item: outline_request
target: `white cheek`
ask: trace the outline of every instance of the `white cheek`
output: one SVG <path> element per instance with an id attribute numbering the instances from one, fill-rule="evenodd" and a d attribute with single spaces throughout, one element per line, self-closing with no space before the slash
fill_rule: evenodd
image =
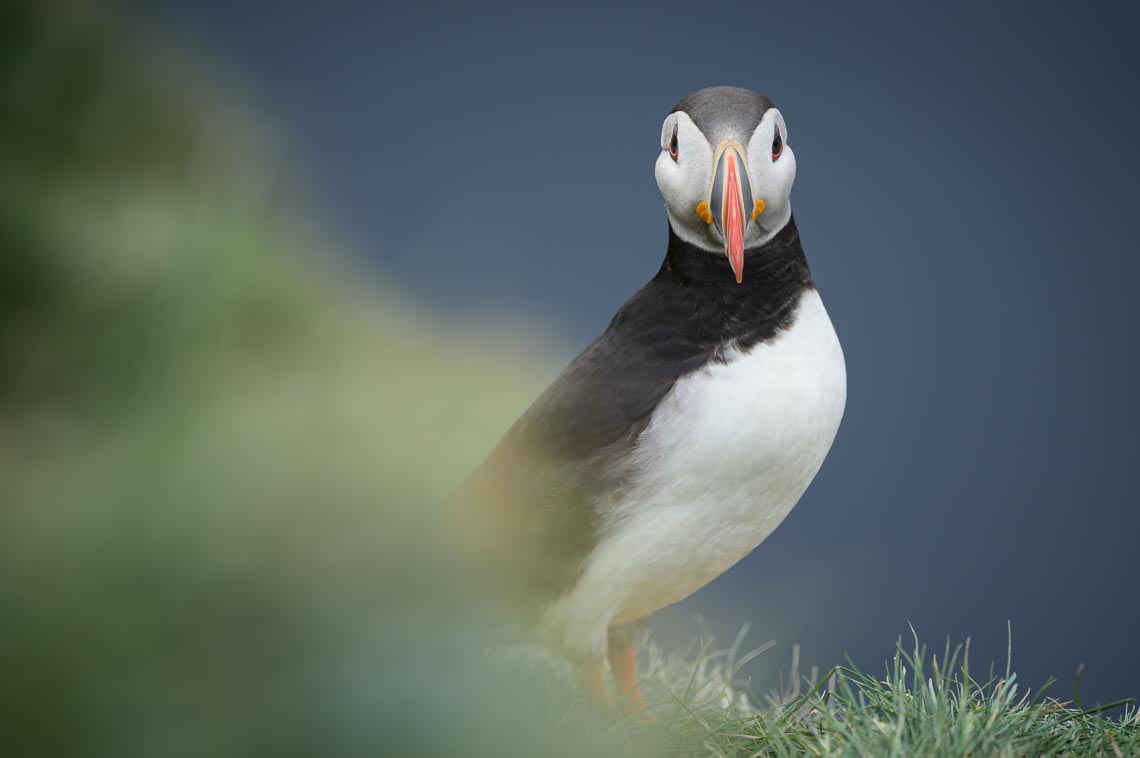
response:
<path id="1" fill-rule="evenodd" d="M 790 204 L 790 192 L 795 179 L 796 167 L 795 157 L 790 147 L 785 146 L 780 158 L 773 162 L 770 169 L 771 183 L 771 191 L 774 203 L 779 206 L 785 206 Z"/>
<path id="2" fill-rule="evenodd" d="M 682 204 L 684 188 L 684 177 L 678 165 L 663 151 L 659 156 L 655 166 L 655 177 L 660 191 L 668 207 L 672 209 Z"/>
<path id="3" fill-rule="evenodd" d="M 746 244 L 755 245 L 761 244 L 769 239 L 785 225 L 791 216 L 790 196 L 796 173 L 795 156 L 786 144 L 782 153 L 776 161 L 772 161 L 770 153 L 767 149 L 750 151 L 750 174 L 753 181 L 753 190 L 755 197 L 764 200 L 765 208 L 756 225 L 750 226 Z"/>
<path id="4" fill-rule="evenodd" d="M 762 198 L 767 206 L 779 206 L 785 204 L 789 198 L 796 171 L 795 157 L 790 147 L 785 145 L 782 154 L 774 162 L 767 148 L 750 151 L 749 159 L 751 177 L 753 181 L 753 190 L 757 197 Z"/>
<path id="5" fill-rule="evenodd" d="M 707 171 L 702 171 L 703 165 L 709 162 L 700 155 L 684 156 L 676 163 L 666 152 L 662 152 L 655 165 L 655 175 L 659 189 L 668 207 L 679 217 L 683 218 L 688 214 L 694 213 L 697 205 L 707 194 L 710 181 Z"/>

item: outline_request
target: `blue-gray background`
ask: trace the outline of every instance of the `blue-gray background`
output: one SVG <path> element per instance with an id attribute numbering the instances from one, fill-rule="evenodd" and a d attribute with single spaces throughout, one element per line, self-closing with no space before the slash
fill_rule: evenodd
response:
<path id="1" fill-rule="evenodd" d="M 655 272 L 666 243 L 665 219 L 652 175 L 661 120 L 680 96 L 705 85 L 734 84 L 764 91 L 782 108 L 799 167 L 793 205 L 813 271 L 846 350 L 849 375 L 848 411 L 831 456 L 800 505 L 763 547 L 698 595 L 658 616 L 659 636 L 676 645 L 693 630 L 684 621 L 702 613 L 723 638 L 750 620 L 752 641 L 801 642 L 804 661 L 830 665 L 849 652 L 860 665 L 876 666 L 910 622 L 929 643 L 974 636 L 974 659 L 1004 656 L 1006 619 L 1014 626 L 1014 666 L 1030 686 L 1057 674 L 1063 696 L 1079 661 L 1086 661 L 1086 700 L 1139 694 L 1136 587 L 1140 558 L 1140 455 L 1134 293 L 1140 274 L 1136 242 L 1140 49 L 1137 11 L 1123 5 L 893 4 L 598 5 L 278 4 L 213 0 L 191 3 L 137 1 L 141 11 L 273 118 L 326 221 L 374 260 L 377 277 L 445 314 L 511 313 L 562 342 L 567 357 L 603 329 L 614 310 Z"/>

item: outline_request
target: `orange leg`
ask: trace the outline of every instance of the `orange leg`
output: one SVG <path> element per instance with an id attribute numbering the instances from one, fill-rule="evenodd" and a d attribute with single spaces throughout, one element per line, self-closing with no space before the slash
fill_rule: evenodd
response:
<path id="1" fill-rule="evenodd" d="M 612 700 L 603 680 L 604 664 L 600 662 L 594 666 L 578 673 L 577 677 L 580 687 L 588 695 L 602 708 L 607 710 L 612 708 Z"/>
<path id="2" fill-rule="evenodd" d="M 634 648 L 626 642 L 612 638 L 609 643 L 608 656 L 618 695 L 621 700 L 623 715 L 630 716 L 639 712 L 643 709 L 642 697 L 638 684 L 635 666 L 636 662 L 636 654 Z"/>

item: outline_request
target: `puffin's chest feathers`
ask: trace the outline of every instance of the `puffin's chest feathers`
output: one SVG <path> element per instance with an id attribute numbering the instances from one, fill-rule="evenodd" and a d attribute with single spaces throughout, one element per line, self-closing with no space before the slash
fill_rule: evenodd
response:
<path id="1" fill-rule="evenodd" d="M 776 476 L 800 480 L 817 469 L 837 429 L 846 398 L 846 376 L 842 351 L 823 303 L 815 289 L 803 293 L 792 324 L 773 338 L 743 351 L 729 343 L 720 359 L 679 380 L 657 408 L 637 445 L 640 487 L 669 482 L 675 487 L 725 493 L 758 481 L 770 490 Z"/>
<path id="2" fill-rule="evenodd" d="M 634 617 L 680 599 L 721 573 L 761 543 L 789 513 L 821 466 L 838 429 L 846 399 L 846 373 L 841 347 L 818 293 L 813 288 L 802 295 L 792 324 L 772 338 L 745 351 L 727 349 L 723 362 L 714 362 L 678 381 L 653 414 L 634 451 L 636 475 L 621 497 L 610 505 L 608 532 L 620 542 L 637 542 L 630 553 L 661 557 L 656 569 L 640 578 L 646 583 L 635 592 L 624 615 Z"/>

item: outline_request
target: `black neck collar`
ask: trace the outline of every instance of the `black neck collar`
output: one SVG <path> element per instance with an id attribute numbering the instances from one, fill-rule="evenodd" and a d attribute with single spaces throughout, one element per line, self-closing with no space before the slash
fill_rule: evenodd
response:
<path id="1" fill-rule="evenodd" d="M 776 235 L 762 245 L 745 250 L 742 282 L 737 284 L 727 256 L 700 248 L 680 238 L 670 223 L 668 247 L 663 265 L 657 276 L 671 278 L 692 286 L 707 287 L 722 291 L 732 299 L 742 296 L 751 298 L 775 295 L 790 287 L 798 290 L 812 286 L 812 278 L 794 220 L 792 216 Z"/>
<path id="2" fill-rule="evenodd" d="M 733 344 L 745 349 L 773 337 L 792 322 L 802 294 L 814 286 L 794 220 L 790 221 L 766 244 L 746 250 L 742 282 L 738 285 L 727 258 L 685 242 L 670 228 L 669 244 L 663 265 L 655 277 L 618 312 L 609 330 L 625 336 L 680 373 L 692 369 L 719 355 L 724 345 Z"/>

